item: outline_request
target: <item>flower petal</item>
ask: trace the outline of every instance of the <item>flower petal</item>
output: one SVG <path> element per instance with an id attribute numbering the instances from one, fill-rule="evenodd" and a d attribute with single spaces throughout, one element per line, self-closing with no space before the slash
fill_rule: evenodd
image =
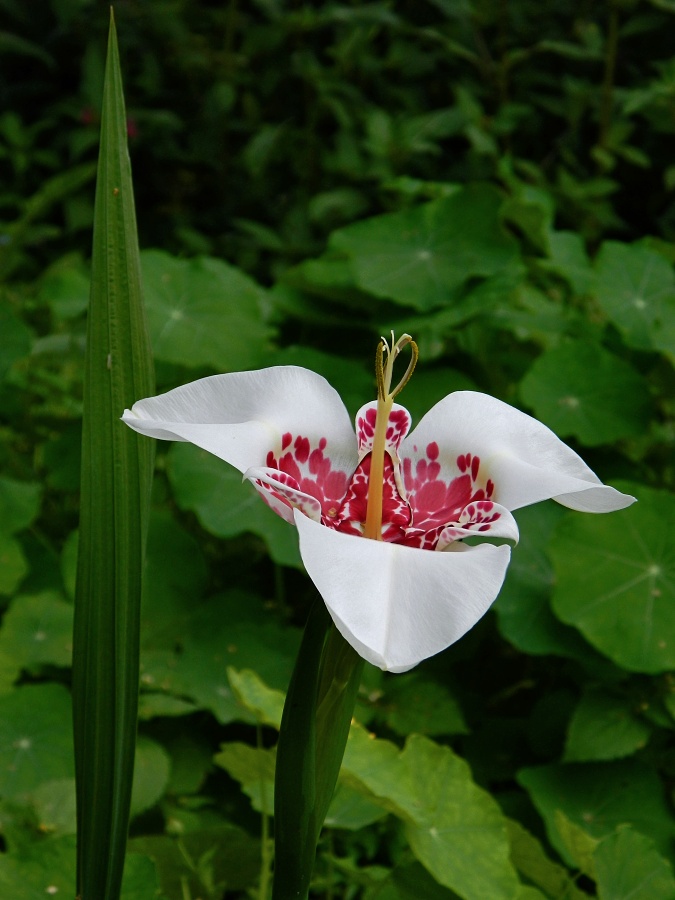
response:
<path id="1" fill-rule="evenodd" d="M 550 498 L 570 508 L 590 512 L 606 512 L 623 508 L 634 502 L 633 498 L 603 484 L 587 465 L 547 427 L 528 415 L 488 395 L 464 390 L 448 395 L 431 409 L 402 444 L 400 452 L 411 506 L 416 509 L 415 495 L 424 490 L 430 494 L 427 470 L 431 458 L 435 477 L 442 484 L 449 484 L 460 477 L 471 476 L 473 485 L 487 485 L 487 497 L 512 510 Z M 414 479 L 421 483 L 418 491 Z"/>
<path id="2" fill-rule="evenodd" d="M 249 467 L 270 465 L 270 452 L 278 458 L 285 449 L 299 447 L 300 457 L 306 459 L 314 449 L 321 448 L 330 459 L 331 468 L 351 475 L 357 464 L 356 443 L 349 416 L 338 394 L 321 375 L 299 367 L 283 366 L 248 372 L 231 373 L 204 378 L 158 396 L 137 401 L 122 417 L 125 423 L 140 433 L 159 439 L 189 441 L 223 459 L 244 473 Z"/>
<path id="3" fill-rule="evenodd" d="M 378 405 L 377 401 L 373 401 L 360 408 L 356 415 L 355 426 L 358 446 L 359 460 L 363 459 L 373 448 Z M 402 441 L 408 433 L 412 422 L 410 414 L 407 409 L 397 404 L 393 404 L 389 416 L 385 447 L 394 460 L 398 460 L 398 449 Z"/>
<path id="4" fill-rule="evenodd" d="M 512 540 L 517 543 L 519 539 L 519 531 L 516 521 L 508 509 L 489 500 L 483 500 L 469 503 L 462 512 L 456 524 L 450 524 L 442 530 L 439 536 L 436 550 L 442 550 L 455 541 L 468 537 L 475 537 L 498 538 Z"/>
<path id="5" fill-rule="evenodd" d="M 295 525 L 293 510 L 297 509 L 317 522 L 321 522 L 321 503 L 314 497 L 300 490 L 296 481 L 290 476 L 276 469 L 257 467 L 252 467 L 245 472 L 244 478 L 250 481 L 270 508 L 290 524 Z"/>
<path id="6" fill-rule="evenodd" d="M 503 582 L 510 555 L 510 547 L 485 544 L 473 548 L 462 545 L 444 552 L 434 552 L 344 534 L 324 527 L 296 511 L 295 518 L 300 538 L 300 550 L 306 569 L 322 596 L 338 630 L 362 657 L 380 668 L 394 672 L 403 672 L 455 642 L 483 616 L 496 597 Z"/>

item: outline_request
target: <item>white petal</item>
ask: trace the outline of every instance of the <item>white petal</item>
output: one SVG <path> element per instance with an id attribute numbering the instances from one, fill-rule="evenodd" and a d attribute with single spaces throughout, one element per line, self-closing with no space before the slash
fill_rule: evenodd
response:
<path id="1" fill-rule="evenodd" d="M 285 520 L 291 524 L 295 524 L 293 510 L 297 509 L 317 522 L 321 522 L 321 504 L 316 498 L 299 490 L 297 483 L 283 473 L 275 469 L 260 467 L 252 467 L 245 472 L 244 478 L 250 481 L 268 505 Z"/>
<path id="2" fill-rule="evenodd" d="M 349 415 L 338 394 L 321 375 L 299 367 L 285 366 L 253 371 L 211 376 L 177 388 L 165 394 L 137 401 L 122 417 L 123 421 L 138 432 L 159 439 L 189 441 L 223 459 L 243 472 L 251 466 L 266 466 L 268 451 L 278 449 L 283 434 L 307 437 L 314 446 L 324 438 L 333 468 L 352 473 L 357 463 L 356 442 Z"/>
<path id="3" fill-rule="evenodd" d="M 362 657 L 380 668 L 394 672 L 403 672 L 454 643 L 482 617 L 495 599 L 503 582 L 511 551 L 507 546 L 495 547 L 489 544 L 472 547 L 457 544 L 457 551 L 433 552 L 344 534 L 325 527 L 296 512 L 295 518 L 299 533 L 301 554 L 307 571 L 321 594 L 338 630 Z"/>
<path id="4" fill-rule="evenodd" d="M 506 508 L 495 503 L 482 501 L 477 503 L 471 503 L 465 509 L 456 524 L 449 525 L 440 533 L 436 550 L 442 550 L 455 541 L 468 537 L 497 538 L 511 540 L 517 543 L 519 539 L 519 530 L 516 520 Z M 482 505 L 489 506 L 489 511 L 484 514 L 478 508 Z"/>
<path id="5" fill-rule="evenodd" d="M 400 457 L 411 459 L 413 471 L 418 460 L 425 458 L 428 446 L 434 442 L 440 448 L 441 479 L 450 480 L 457 476 L 456 460 L 461 455 L 469 453 L 480 458 L 481 478 L 493 480 L 495 487 L 492 499 L 511 510 L 551 498 L 571 508 L 591 512 L 605 512 L 623 508 L 634 502 L 633 498 L 603 484 L 582 459 L 547 427 L 534 418 L 488 395 L 469 391 L 462 391 L 448 395 L 431 409 L 401 445 Z"/>

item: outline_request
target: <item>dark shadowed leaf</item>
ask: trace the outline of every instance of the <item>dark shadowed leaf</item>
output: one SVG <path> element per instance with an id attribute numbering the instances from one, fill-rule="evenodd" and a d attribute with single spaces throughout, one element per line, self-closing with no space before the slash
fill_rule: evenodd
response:
<path id="1" fill-rule="evenodd" d="M 517 259 L 517 243 L 502 228 L 499 217 L 501 198 L 498 192 L 489 186 L 475 185 L 465 188 L 449 198 L 437 200 L 410 210 L 378 216 L 334 232 L 330 242 L 332 248 L 348 255 L 357 286 L 374 294 L 417 309 L 427 311 L 457 300 L 457 291 L 472 277 L 493 275 L 511 266 Z"/>
<path id="2" fill-rule="evenodd" d="M 536 416 L 562 437 L 574 436 L 588 446 L 610 443 L 622 438 L 641 435 L 648 429 L 653 407 L 647 383 L 629 364 L 598 346 L 582 341 L 567 342 L 539 356 L 521 382 L 520 390 L 525 403 L 533 409 Z"/>
<path id="3" fill-rule="evenodd" d="M 194 368 L 209 367 L 221 372 L 252 368 L 260 365 L 273 332 L 264 320 L 266 302 L 264 289 L 241 271 L 218 259 L 204 257 L 183 261 L 161 251 L 144 251 L 141 258 L 149 329 L 154 352 L 158 359 Z"/>
<path id="4" fill-rule="evenodd" d="M 675 530 L 675 499 L 671 493 L 625 483 L 621 489 L 638 497 L 638 504 L 608 516 L 581 516 L 577 513 L 568 514 L 560 523 L 549 545 L 549 552 L 554 564 L 557 578 L 553 596 L 553 608 L 563 621 L 578 628 L 590 643 L 623 667 L 633 671 L 656 673 L 671 669 L 675 664 L 675 558 L 672 552 L 672 536 Z"/>

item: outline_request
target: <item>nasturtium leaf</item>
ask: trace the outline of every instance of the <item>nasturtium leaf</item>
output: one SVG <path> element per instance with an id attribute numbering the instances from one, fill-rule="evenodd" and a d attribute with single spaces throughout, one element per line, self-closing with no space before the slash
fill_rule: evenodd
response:
<path id="1" fill-rule="evenodd" d="M 125 861 L 120 900 L 165 900 L 165 896 L 161 890 L 159 882 L 159 878 L 155 862 L 151 857 L 140 854 L 128 854 Z"/>
<path id="2" fill-rule="evenodd" d="M 29 567 L 21 546 L 16 539 L 0 532 L 0 594 L 12 595 L 28 572 Z"/>
<path id="3" fill-rule="evenodd" d="M 422 897 L 426 900 L 457 900 L 457 894 L 438 884 L 421 864 L 416 861 L 403 863 L 392 870 L 388 883 L 383 887 L 378 887 L 368 898 L 372 896 L 373 900 L 418 900 Z"/>
<path id="4" fill-rule="evenodd" d="M 569 331 L 571 322 L 580 317 L 568 306 L 564 306 L 528 282 L 524 282 L 516 289 L 511 303 L 501 305 L 495 308 L 490 317 L 491 326 L 511 332 L 519 341 L 532 340 L 545 347 L 555 345 L 559 339 Z M 589 323 L 587 319 L 583 322 L 585 330 L 590 328 Z"/>
<path id="5" fill-rule="evenodd" d="M 9 694 L 13 692 L 14 688 L 14 684 L 19 678 L 21 674 L 21 667 L 11 655 L 0 650 L 0 695 Z"/>
<path id="6" fill-rule="evenodd" d="M 41 487 L 38 483 L 20 481 L 0 475 L 0 532 L 6 534 L 12 534 L 29 526 L 37 516 L 40 507 Z"/>
<path id="7" fill-rule="evenodd" d="M 73 746 L 70 697 L 67 690 L 59 684 L 51 683 L 27 685 L 16 688 L 10 693 L 0 697 L 0 795 L 7 798 L 17 797 L 31 792 L 42 782 L 74 776 Z"/>
<path id="8" fill-rule="evenodd" d="M 675 880 L 671 865 L 655 848 L 653 841 L 628 826 L 623 826 L 600 842 L 595 850 L 594 857 L 595 876 L 600 900 L 637 900 L 643 898 L 650 900 L 673 900 L 675 896 Z"/>
<path id="9" fill-rule="evenodd" d="M 630 670 L 654 674 L 672 669 L 675 665 L 675 558 L 672 552 L 672 536 L 675 531 L 675 497 L 667 492 L 626 483 L 618 488 L 636 496 L 639 503 L 608 516 L 582 516 L 570 513 L 561 521 L 548 547 L 557 578 L 552 601 L 555 612 L 561 620 L 578 628 L 590 643 L 621 666 Z"/>
<path id="10" fill-rule="evenodd" d="M 225 769 L 231 777 L 240 783 L 242 790 L 250 799 L 253 808 L 257 811 L 273 815 L 274 805 L 274 779 L 276 754 L 274 750 L 264 750 L 237 741 L 221 745 L 220 753 L 215 755 L 214 762 L 221 768 Z M 338 782 L 324 824 L 328 827 L 356 830 L 371 824 L 386 815 L 386 811 L 357 789 L 346 784 Z"/>
<path id="11" fill-rule="evenodd" d="M 354 787 L 339 779 L 336 786 L 324 823 L 326 827 L 350 830 L 358 830 L 374 823 L 387 815 L 387 811 L 358 788 Z"/>
<path id="12" fill-rule="evenodd" d="M 314 297 L 318 296 L 332 302 L 348 308 L 359 307 L 369 308 L 374 305 L 373 297 L 356 287 L 352 266 L 344 253 L 329 251 L 321 257 L 305 260 L 283 272 L 283 282 L 274 289 L 274 299 L 281 302 L 285 309 L 289 302 L 294 305 L 298 302 L 302 305 L 301 296 L 294 296 L 283 291 L 279 295 L 279 288 L 301 292 Z M 326 314 L 325 309 L 318 313 L 315 308 L 313 315 L 308 309 L 308 316 L 302 316 L 304 320 L 325 319 Z M 295 311 L 302 312 L 302 307 Z"/>
<path id="13" fill-rule="evenodd" d="M 414 672 L 388 678 L 384 684 L 385 694 L 378 704 L 378 718 L 382 719 L 394 732 L 404 736 L 413 732 L 420 734 L 435 735 L 466 734 L 469 730 L 459 705 L 446 686 L 434 680 Z"/>
<path id="14" fill-rule="evenodd" d="M 44 900 L 51 897 L 72 897 L 75 889 L 75 838 L 71 834 L 27 845 L 20 852 L 0 854 L 0 896 L 25 900 Z"/>
<path id="15" fill-rule="evenodd" d="M 38 300 L 49 307 L 58 320 L 67 320 L 77 317 L 86 310 L 89 302 L 90 280 L 90 274 L 85 269 L 84 264 L 80 256 L 76 254 L 71 254 L 56 261 L 43 275 L 40 282 Z"/>
<path id="16" fill-rule="evenodd" d="M 14 659 L 20 667 L 30 670 L 45 664 L 67 667 L 71 664 L 72 651 L 73 607 L 56 592 L 44 592 L 36 595 L 19 595 L 15 597 L 5 615 L 0 633 L 0 652 Z"/>
<path id="17" fill-rule="evenodd" d="M 195 512 L 204 529 L 219 537 L 232 537 L 247 532 L 252 532 L 264 540 L 274 561 L 280 564 L 301 567 L 296 529 L 277 516 L 261 501 L 259 493 L 247 482 L 243 483 L 241 474 L 212 455 L 188 443 L 175 443 L 168 453 L 168 473 L 176 501 L 180 507 Z"/>
<path id="18" fill-rule="evenodd" d="M 162 797 L 166 789 L 169 779 L 171 762 L 168 754 L 164 748 L 158 743 L 142 735 L 137 738 L 136 748 L 131 806 L 131 813 L 132 817 L 153 807 Z"/>
<path id="19" fill-rule="evenodd" d="M 73 897 L 75 888 L 75 838 L 71 835 L 64 835 L 33 843 L 16 853 L 0 853 L 0 896 L 19 900 L 43 900 L 53 897 L 57 898 Z M 123 876 L 120 900 L 163 900 L 164 895 L 160 891 L 154 863 L 147 857 L 134 854 L 127 859 Z"/>
<path id="20" fill-rule="evenodd" d="M 142 642 L 153 642 L 156 636 L 191 612 L 195 604 L 203 595 L 207 581 L 207 568 L 199 543 L 166 511 L 152 511 L 150 520 L 146 551 L 141 614 Z"/>
<path id="21" fill-rule="evenodd" d="M 222 372 L 259 367 L 262 362 L 273 331 L 265 322 L 266 292 L 246 274 L 218 259 L 206 257 L 188 260 L 177 259 L 162 251 L 154 250 L 141 253 L 146 310 L 153 351 L 157 359 L 195 368 L 210 367 Z"/>
<path id="22" fill-rule="evenodd" d="M 284 687 L 288 682 L 298 644 L 298 630 L 284 627 L 272 613 L 265 610 L 258 599 L 242 592 L 231 591 L 196 605 L 189 616 L 174 621 L 146 645 L 141 657 L 142 683 L 146 689 L 157 690 L 194 703 L 202 709 L 210 710 L 222 724 L 237 720 L 252 721 L 252 715 L 236 701 L 227 676 L 227 667 L 255 669 L 263 680 L 274 687 Z"/>
<path id="23" fill-rule="evenodd" d="M 600 347 L 584 341 L 570 341 L 544 353 L 538 357 L 521 382 L 520 391 L 524 402 L 534 410 L 535 415 L 562 437 L 574 436 L 587 446 L 611 443 L 619 439 L 643 434 L 648 428 L 653 406 L 646 382 L 629 364 Z"/>
<path id="24" fill-rule="evenodd" d="M 675 824 L 664 796 L 663 787 L 656 772 L 648 765 L 632 760 L 614 762 L 553 764 L 522 769 L 518 774 L 518 781 L 527 791 L 545 822 L 549 838 L 553 846 L 568 862 L 572 861 L 556 824 L 556 815 L 558 811 L 594 838 L 604 838 L 613 832 L 618 825 L 626 823 L 653 839 L 661 852 L 669 855 L 675 831 Z"/>
<path id="25" fill-rule="evenodd" d="M 43 463 L 46 470 L 45 483 L 53 489 L 73 493 L 79 491 L 80 481 L 82 433 L 81 419 L 60 426 L 58 433 L 51 435 L 43 445 Z"/>
<path id="26" fill-rule="evenodd" d="M 25 323 L 13 312 L 6 297 L 0 292 L 0 380 L 2 380 L 13 363 L 29 354 L 33 339 L 33 333 Z"/>
<path id="27" fill-rule="evenodd" d="M 213 748 L 203 733 L 185 729 L 164 739 L 163 744 L 169 753 L 171 758 L 170 778 L 167 787 L 167 792 L 177 797 L 188 794 L 196 794 L 202 786 L 212 766 Z"/>
<path id="28" fill-rule="evenodd" d="M 549 234 L 553 218 L 555 214 L 555 205 L 551 195 L 538 188 L 524 185 L 516 194 L 505 201 L 502 210 L 502 214 L 505 220 L 521 231 L 534 247 L 541 251 L 546 251 L 548 247 Z"/>
<path id="29" fill-rule="evenodd" d="M 651 727 L 637 715 L 626 697 L 615 696 L 599 688 L 591 688 L 586 691 L 575 710 L 569 725 L 564 756 L 565 761 L 577 761 L 610 760 L 628 756 L 645 746 L 651 733 Z"/>
<path id="30" fill-rule="evenodd" d="M 60 563 L 60 568 L 61 576 L 65 593 L 68 598 L 73 599 L 75 594 L 77 574 L 77 560 L 79 541 L 79 531 L 76 529 L 67 536 L 64 542 L 61 550 Z"/>
<path id="31" fill-rule="evenodd" d="M 489 277 L 509 267 L 517 261 L 517 243 L 502 227 L 500 220 L 501 197 L 494 188 L 483 185 L 472 185 L 447 198 L 436 200 L 413 209 L 369 218 L 334 232 L 330 239 L 330 249 L 344 253 L 349 257 L 357 286 L 373 294 L 422 311 L 427 311 L 457 299 L 458 291 L 473 277 Z"/>
<path id="32" fill-rule="evenodd" d="M 511 858 L 518 871 L 530 882 L 542 889 L 546 897 L 559 897 L 568 900 L 587 900 L 588 895 L 576 888 L 570 874 L 564 867 L 548 858 L 540 842 L 519 823 L 513 820 L 507 820 L 507 824 L 511 849 Z"/>
<path id="33" fill-rule="evenodd" d="M 243 792 L 248 796 L 254 809 L 269 815 L 273 815 L 274 805 L 274 778 L 276 753 L 274 749 L 266 749 L 239 742 L 230 742 L 221 745 L 220 750 L 213 758 L 214 763 L 240 784 Z"/>
<path id="34" fill-rule="evenodd" d="M 194 702 L 185 700 L 179 697 L 164 693 L 159 690 L 144 690 L 144 684 L 155 685 L 156 679 L 152 672 L 146 672 L 141 677 L 141 693 L 139 699 L 138 717 L 142 720 L 148 720 L 159 717 L 178 717 L 188 715 L 198 711 L 199 707 Z M 152 653 L 149 659 L 153 659 Z"/>
<path id="35" fill-rule="evenodd" d="M 563 508 L 551 501 L 520 509 L 516 513 L 520 534 L 520 541 L 513 554 L 504 584 L 494 606 L 500 631 L 504 637 L 520 650 L 533 655 L 556 655 L 576 659 L 584 664 L 593 663 L 595 654 L 575 629 L 561 624 L 551 610 L 550 601 L 554 580 L 554 572 L 545 549 L 556 525 L 565 514 Z"/>
<path id="36" fill-rule="evenodd" d="M 558 809 L 554 815 L 554 824 L 561 841 L 573 866 L 591 879 L 595 879 L 595 865 L 594 854 L 600 839 L 592 836 L 581 826 L 575 822 Z"/>
<path id="37" fill-rule="evenodd" d="M 413 735 L 408 738 L 404 750 L 385 740 L 374 740 L 362 729 L 352 727 L 343 764 L 343 774 L 347 782 L 363 788 L 405 823 L 407 839 L 416 857 L 441 884 L 453 890 L 466 900 L 501 900 L 511 900 L 518 892 L 518 879 L 510 861 L 505 819 L 495 801 L 473 782 L 468 765 L 448 748 L 437 744 L 424 737 Z"/>
<path id="38" fill-rule="evenodd" d="M 397 334 L 405 332 L 412 334 L 419 348 L 420 358 L 429 364 L 444 355 L 448 344 L 454 340 L 459 325 L 475 318 L 489 319 L 492 326 L 495 319 L 511 308 L 512 301 L 517 297 L 525 276 L 525 269 L 514 264 L 509 269 L 479 281 L 473 281 L 459 292 L 451 305 L 446 305 L 431 312 L 417 313 L 392 320 L 389 312 L 387 320 L 380 328 L 380 333 L 386 334 L 392 329 Z M 404 405 L 408 405 L 408 388 L 416 383 L 418 372 L 406 388 Z M 464 377 L 468 383 L 472 381 L 467 376 L 457 372 L 454 377 Z M 442 386 L 437 382 L 436 391 Z"/>
<path id="39" fill-rule="evenodd" d="M 602 246 L 596 260 L 594 294 L 607 315 L 622 333 L 629 346 L 644 350 L 660 350 L 671 356 L 675 356 L 675 276 L 672 265 L 659 253 L 642 245 L 630 245 L 614 241 L 605 241 Z"/>
<path id="40" fill-rule="evenodd" d="M 41 783 L 31 794 L 31 804 L 35 810 L 38 819 L 40 832 L 47 834 L 62 835 L 76 833 L 76 811 L 75 778 L 62 778 Z"/>
<path id="41" fill-rule="evenodd" d="M 581 235 L 576 232 L 568 231 L 552 231 L 548 237 L 548 259 L 538 262 L 539 266 L 560 276 L 569 284 L 577 296 L 584 296 L 588 291 L 592 283 L 594 273 Z"/>
<path id="42" fill-rule="evenodd" d="M 254 670 L 246 669 L 238 671 L 230 666 L 227 671 L 229 681 L 234 695 L 238 703 L 245 709 L 252 713 L 257 722 L 279 729 L 281 721 L 285 696 L 283 692 L 268 687 Z"/>

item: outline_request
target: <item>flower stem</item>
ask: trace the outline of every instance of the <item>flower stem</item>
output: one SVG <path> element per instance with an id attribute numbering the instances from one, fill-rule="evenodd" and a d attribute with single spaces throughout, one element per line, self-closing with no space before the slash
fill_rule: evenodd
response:
<path id="1" fill-rule="evenodd" d="M 318 597 L 310 613 L 286 699 L 279 737 L 275 778 L 275 862 L 272 900 L 307 900 L 319 835 L 333 794 L 345 747 L 363 665 L 363 661 L 336 630 L 322 600 Z"/>

